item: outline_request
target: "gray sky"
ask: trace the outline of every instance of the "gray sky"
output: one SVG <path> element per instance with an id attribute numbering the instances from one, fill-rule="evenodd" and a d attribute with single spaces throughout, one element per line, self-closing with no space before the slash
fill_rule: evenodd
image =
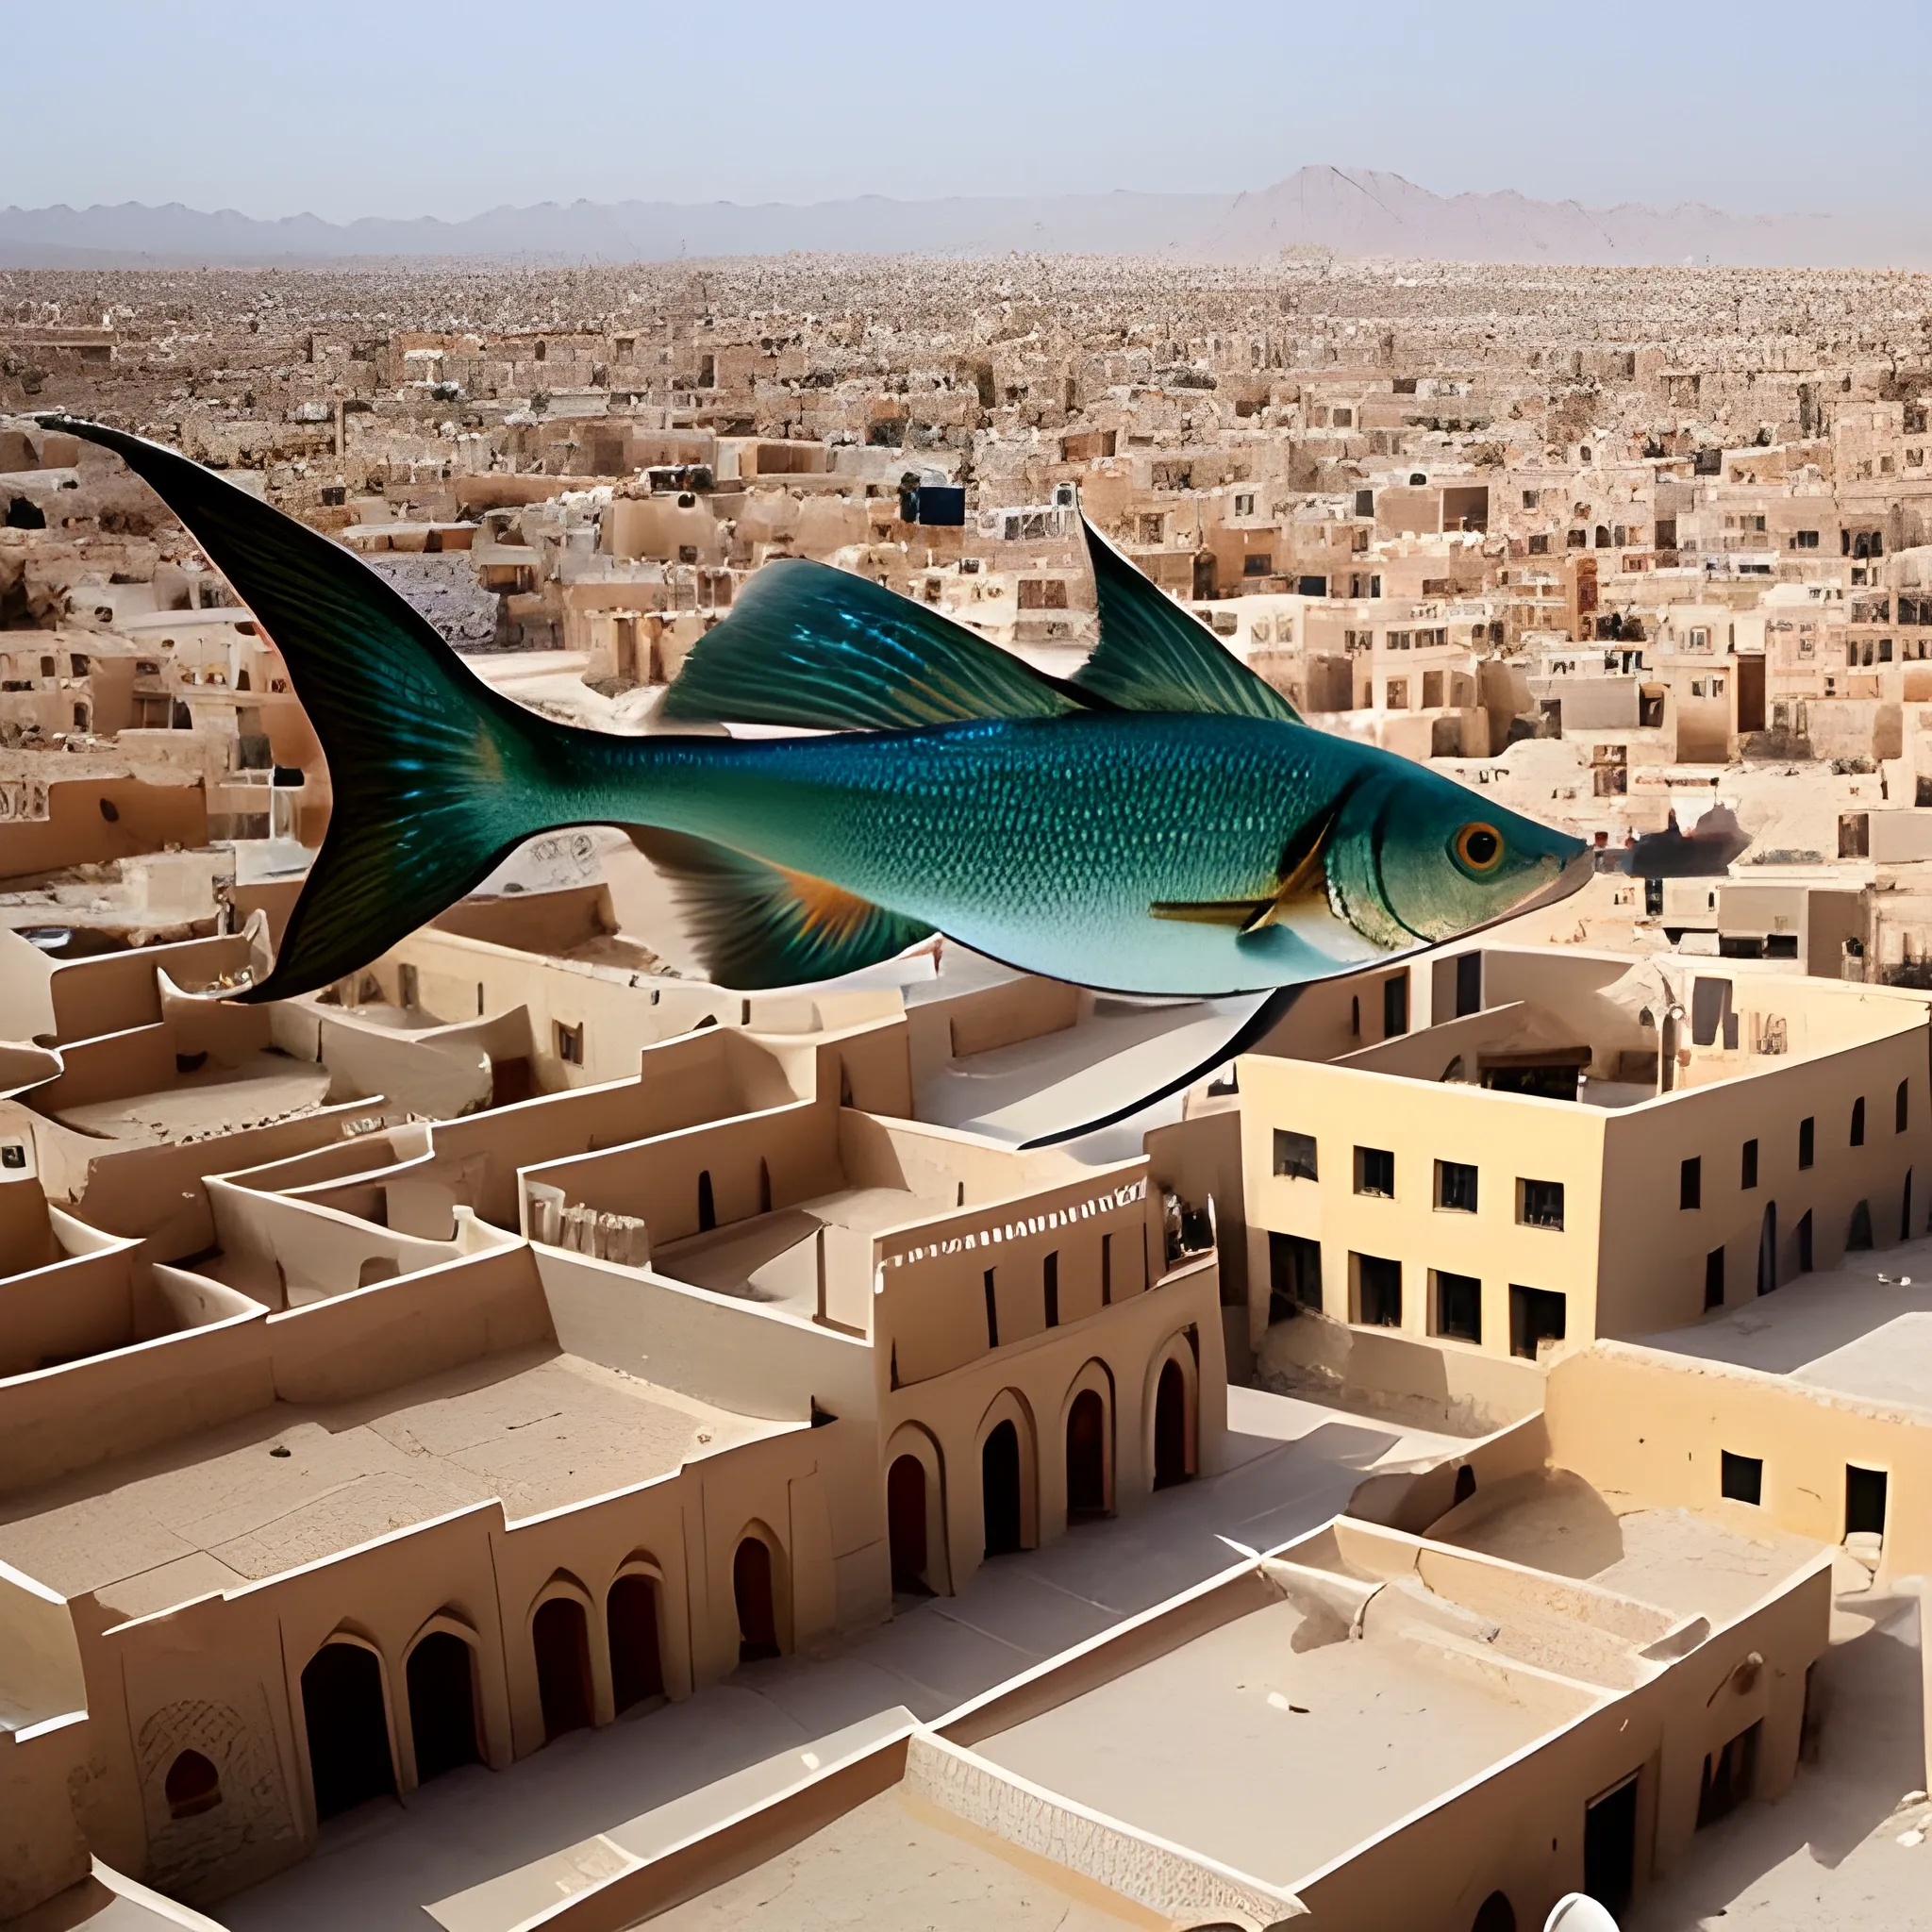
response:
<path id="1" fill-rule="evenodd" d="M 1918 0 L 1536 3 L 1199 6 L 1198 0 L 926 4 L 687 0 L 679 6 L 592 0 L 472 0 L 455 7 L 275 0 L 0 2 L 0 43 L 8 78 L 0 204 L 181 203 L 261 216 L 464 216 L 493 206 L 558 200 L 780 201 L 1117 190 L 1227 192 L 1262 187 L 1310 162 L 1389 169 L 1440 192 L 1515 189 L 1541 199 L 1705 201 L 1743 214 L 1814 211 L 1923 219 L 1932 125 L 1923 97 L 1932 61 L 1932 4 Z"/>

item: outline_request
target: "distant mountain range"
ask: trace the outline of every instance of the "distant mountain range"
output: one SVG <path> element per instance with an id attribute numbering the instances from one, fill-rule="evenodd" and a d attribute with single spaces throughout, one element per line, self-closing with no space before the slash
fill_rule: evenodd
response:
<path id="1" fill-rule="evenodd" d="M 369 219 L 333 225 L 308 213 L 272 221 L 171 205 L 0 209 L 0 266 L 290 265 L 389 258 L 487 258 L 544 263 L 658 260 L 816 252 L 971 256 L 1024 252 L 1162 256 L 1194 261 L 1265 262 L 1290 246 L 1326 246 L 1341 256 L 1491 262 L 1657 264 L 1691 260 L 1751 266 L 1919 266 L 1932 259 L 1932 237 L 1881 234 L 1845 218 L 1824 215 L 1739 217 L 1698 203 L 1659 208 L 1635 203 L 1596 209 L 1507 192 L 1441 196 L 1388 173 L 1311 165 L 1264 190 L 1232 195 L 1119 193 L 901 201 L 874 195 L 808 205 L 581 201 L 499 208 L 462 221 Z"/>

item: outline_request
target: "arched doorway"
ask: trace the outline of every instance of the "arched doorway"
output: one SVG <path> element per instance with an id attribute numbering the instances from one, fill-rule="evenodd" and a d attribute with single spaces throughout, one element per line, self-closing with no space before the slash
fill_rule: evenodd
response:
<path id="1" fill-rule="evenodd" d="M 480 1759 L 475 1713 L 472 1646 L 450 1631 L 437 1629 L 422 1639 L 410 1652 L 406 1668 L 407 1689 L 418 1785 L 452 1770 Z"/>
<path id="2" fill-rule="evenodd" d="M 997 1424 L 987 1437 L 982 1451 L 982 1490 L 985 1556 L 989 1557 L 1019 1551 L 1023 1541 L 1023 1512 L 1021 1450 L 1017 1427 L 1009 1418 Z"/>
<path id="3" fill-rule="evenodd" d="M 1069 1521 L 1091 1520 L 1107 1514 L 1106 1455 L 1106 1406 L 1097 1390 L 1086 1389 L 1076 1396 L 1068 1412 L 1066 1438 L 1066 1496 Z"/>
<path id="4" fill-rule="evenodd" d="M 301 1685 L 310 1768 L 318 1824 L 374 1798 L 395 1794 L 396 1785 L 384 1702 L 380 1664 L 373 1651 L 357 1642 L 326 1642 L 303 1670 Z"/>
<path id="5" fill-rule="evenodd" d="M 1157 1491 L 1187 1481 L 1187 1392 L 1184 1374 L 1179 1363 L 1170 1358 L 1162 1367 L 1157 1389 L 1154 1433 L 1154 1487 Z"/>
<path id="6" fill-rule="evenodd" d="M 558 1595 L 545 1600 L 537 1610 L 531 1626 L 546 1742 L 592 1723 L 593 1708 L 587 1618 L 582 1605 L 575 1596 Z"/>
<path id="7" fill-rule="evenodd" d="M 740 1663 L 779 1657 L 774 1600 L 772 1555 L 769 1546 L 758 1536 L 745 1536 L 739 1544 L 733 1561 L 733 1588 L 741 1636 Z"/>
<path id="8" fill-rule="evenodd" d="M 1757 1281 L 1757 1292 L 1761 1295 L 1771 1292 L 1777 1287 L 1777 1230 L 1776 1205 L 1774 1201 L 1767 1204 L 1761 1223 Z"/>
<path id="9" fill-rule="evenodd" d="M 894 1593 L 931 1594 L 925 1579 L 928 1558 L 925 1468 L 918 1457 L 907 1453 L 893 1460 L 888 1474 L 887 1500 L 891 1584 Z"/>
<path id="10" fill-rule="evenodd" d="M 631 1572 L 616 1578 L 607 1597 L 607 1625 L 611 1669 L 614 1710 L 621 1712 L 651 1697 L 661 1695 L 664 1690 L 656 1581 L 650 1576 Z"/>

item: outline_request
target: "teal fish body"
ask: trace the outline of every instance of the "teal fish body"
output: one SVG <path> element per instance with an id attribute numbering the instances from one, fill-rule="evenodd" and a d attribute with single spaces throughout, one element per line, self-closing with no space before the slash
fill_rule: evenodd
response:
<path id="1" fill-rule="evenodd" d="M 1386 753 L 1302 726 L 1257 718 L 1112 711 L 784 740 L 647 739 L 601 741 L 595 783 L 568 780 L 558 816 L 665 826 L 830 882 L 1013 966 L 1108 991 L 1204 996 L 1257 991 L 1325 975 L 1449 938 L 1502 915 L 1557 878 L 1578 842 L 1483 806 L 1461 789 Z M 1265 921 L 1206 910 L 1261 907 L 1279 892 L 1284 855 L 1327 820 L 1319 886 L 1287 916 Z M 1487 876 L 1455 857 L 1455 839 L 1475 824 L 1507 847 Z"/>
<path id="2" fill-rule="evenodd" d="M 883 960 L 938 933 L 1029 972 L 1131 994 L 1208 996 L 1291 987 L 1455 938 L 1579 884 L 1590 860 L 1580 841 L 1497 808 L 1423 766 L 1314 728 L 1090 528 L 1101 643 L 1073 680 L 1049 678 L 939 614 L 858 576 L 795 559 L 767 564 L 696 646 L 664 701 L 665 719 L 784 725 L 811 735 L 754 739 L 676 733 L 625 737 L 577 729 L 532 713 L 484 684 L 393 591 L 347 552 L 173 452 L 108 428 L 59 419 L 62 427 L 120 453 L 180 517 L 277 646 L 329 762 L 330 824 L 269 972 L 242 998 L 298 995 L 358 971 L 475 886 L 525 839 L 563 824 L 623 825 L 674 881 L 712 978 L 743 990 L 808 983 Z"/>

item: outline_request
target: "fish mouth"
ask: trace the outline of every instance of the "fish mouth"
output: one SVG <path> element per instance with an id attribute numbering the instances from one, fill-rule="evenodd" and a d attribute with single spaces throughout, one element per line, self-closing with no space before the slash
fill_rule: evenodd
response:
<path id="1" fill-rule="evenodd" d="M 1556 905 L 1579 891 L 1596 872 L 1593 849 L 1584 844 L 1549 882 L 1513 908 L 1502 918 L 1512 919 Z"/>

